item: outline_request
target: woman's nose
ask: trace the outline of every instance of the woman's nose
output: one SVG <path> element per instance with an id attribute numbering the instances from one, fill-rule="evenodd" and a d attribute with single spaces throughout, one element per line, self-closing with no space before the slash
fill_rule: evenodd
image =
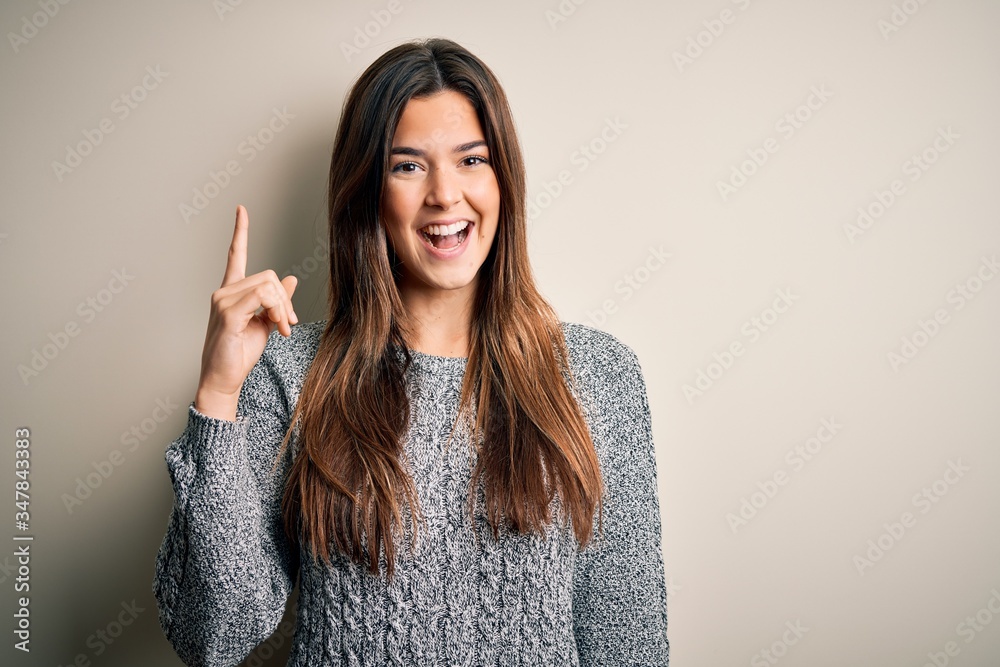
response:
<path id="1" fill-rule="evenodd" d="M 429 187 L 426 202 L 429 205 L 447 209 L 460 201 L 462 197 L 461 189 L 456 176 L 446 169 L 433 169 L 429 181 Z"/>

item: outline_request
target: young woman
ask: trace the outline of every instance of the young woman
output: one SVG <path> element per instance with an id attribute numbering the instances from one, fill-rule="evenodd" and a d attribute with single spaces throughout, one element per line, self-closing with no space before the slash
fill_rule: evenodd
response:
<path id="1" fill-rule="evenodd" d="M 300 325 L 291 302 L 296 280 L 267 271 L 245 276 L 249 218 L 239 206 L 224 279 L 212 299 L 200 379 L 185 431 L 165 452 L 176 500 L 157 560 L 154 590 L 164 632 L 182 659 L 190 665 L 234 665 L 276 629 L 298 575 L 300 588 L 290 665 L 668 665 L 666 602 L 651 420 L 642 371 L 635 353 L 607 332 L 560 321 L 534 285 L 527 255 L 525 169 L 508 102 L 496 77 L 480 60 L 453 41 L 433 39 L 392 48 L 367 68 L 348 95 L 334 145 L 329 186 L 329 319 Z"/>

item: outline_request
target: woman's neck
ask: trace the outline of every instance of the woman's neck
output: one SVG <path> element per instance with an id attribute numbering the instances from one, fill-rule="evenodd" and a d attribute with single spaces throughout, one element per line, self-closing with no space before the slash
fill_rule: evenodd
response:
<path id="1" fill-rule="evenodd" d="M 409 348 L 431 355 L 450 357 L 467 357 L 469 353 L 472 307 L 473 285 L 464 288 L 449 290 L 437 290 L 401 289 L 401 297 L 408 313 L 410 336 L 407 342 Z"/>

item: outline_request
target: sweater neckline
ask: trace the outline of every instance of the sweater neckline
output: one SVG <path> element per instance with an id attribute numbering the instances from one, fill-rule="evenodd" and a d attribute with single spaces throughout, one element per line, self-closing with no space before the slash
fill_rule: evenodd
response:
<path id="1" fill-rule="evenodd" d="M 412 364 L 419 369 L 428 371 L 432 373 L 462 374 L 466 370 L 468 359 L 467 357 L 450 357 L 434 355 L 407 348 L 412 360 Z"/>

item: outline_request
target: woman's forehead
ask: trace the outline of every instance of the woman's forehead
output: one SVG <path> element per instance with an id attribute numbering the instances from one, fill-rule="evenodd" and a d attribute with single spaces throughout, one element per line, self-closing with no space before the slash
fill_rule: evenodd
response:
<path id="1" fill-rule="evenodd" d="M 425 150 L 432 150 L 453 147 L 477 139 L 482 139 L 482 130 L 474 107 L 468 99 L 459 93 L 447 90 L 428 97 L 410 98 L 401 115 L 395 131 L 393 146 L 419 139 L 427 145 Z"/>

